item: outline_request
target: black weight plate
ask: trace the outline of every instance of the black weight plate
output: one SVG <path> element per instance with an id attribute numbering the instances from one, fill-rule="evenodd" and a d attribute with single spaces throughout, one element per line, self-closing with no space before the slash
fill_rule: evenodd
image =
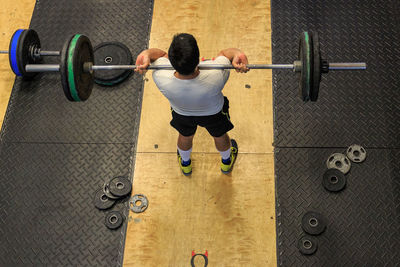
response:
<path id="1" fill-rule="evenodd" d="M 105 220 L 105 224 L 107 227 L 108 228 L 114 230 L 114 229 L 118 229 L 122 224 L 124 220 L 122 214 L 118 211 L 111 211 L 106 214 Z"/>
<path id="2" fill-rule="evenodd" d="M 302 237 L 301 237 L 298 242 L 298 248 L 300 252 L 304 255 L 311 255 L 315 253 L 317 251 L 318 247 L 318 243 L 316 238 L 311 236 L 306 235 Z"/>
<path id="3" fill-rule="evenodd" d="M 340 171 L 336 169 L 328 169 L 323 175 L 323 179 L 322 183 L 325 189 L 331 192 L 338 192 L 344 189 L 346 185 L 346 178 L 344 174 Z"/>
<path id="4" fill-rule="evenodd" d="M 310 100 L 310 94 L 312 89 L 313 83 L 313 53 L 312 32 L 302 32 L 299 42 L 299 49 L 298 60 L 301 61 L 301 70 L 299 74 L 299 81 L 300 95 L 302 100 L 306 102 L 306 101 Z"/>
<path id="5" fill-rule="evenodd" d="M 74 101 L 74 100 L 71 95 L 68 80 L 68 68 L 67 64 L 68 52 L 69 45 L 71 41 L 71 39 L 75 36 L 71 36 L 71 37 L 67 39 L 63 46 L 60 56 L 60 67 L 61 81 L 64 93 L 66 97 L 69 101 Z"/>
<path id="6" fill-rule="evenodd" d="M 109 183 L 108 187 L 111 194 L 116 196 L 121 197 L 128 195 L 131 191 L 132 187 L 132 185 L 129 179 L 125 177 L 114 177 Z"/>
<path id="7" fill-rule="evenodd" d="M 24 78 L 25 79 L 30 79 L 34 77 L 34 76 L 38 74 L 34 72 L 26 72 L 25 67 L 27 64 L 31 64 L 38 63 L 30 55 L 31 52 L 30 49 L 33 46 L 37 46 L 35 47 L 40 48 L 40 40 L 38 35 L 35 30 L 29 29 L 22 32 L 18 41 L 17 52 L 17 61 L 18 67 L 20 72 Z"/>
<path id="8" fill-rule="evenodd" d="M 88 99 L 92 91 L 94 78 L 93 77 L 93 73 L 84 71 L 84 63 L 93 62 L 94 57 L 93 54 L 93 49 L 89 38 L 84 35 L 77 34 L 72 37 L 68 50 L 67 59 L 68 79 L 68 83 L 71 95 L 74 101 L 84 101 Z"/>
<path id="9" fill-rule="evenodd" d="M 103 189 L 100 189 L 95 192 L 94 201 L 94 203 L 95 207 L 101 210 L 109 209 L 110 208 L 115 204 L 115 200 L 113 200 L 107 197 L 105 193 L 104 194 Z"/>
<path id="10" fill-rule="evenodd" d="M 133 58 L 131 53 L 128 47 L 123 44 L 119 42 L 105 42 L 98 45 L 94 48 L 94 65 L 133 65 Z M 94 81 L 98 84 L 102 85 L 109 86 L 115 85 L 122 82 L 128 78 L 133 71 L 134 70 L 104 70 L 100 71 L 95 71 L 94 76 Z"/>
<path id="11" fill-rule="evenodd" d="M 321 214 L 316 212 L 309 211 L 304 214 L 302 218 L 302 227 L 305 232 L 311 235 L 319 235 L 323 233 L 325 231 L 326 227 L 326 221 L 325 217 Z"/>
<path id="12" fill-rule="evenodd" d="M 320 49 L 319 38 L 318 33 L 314 32 L 313 34 L 312 32 L 313 50 L 313 72 L 312 77 L 313 81 L 311 90 L 310 91 L 310 100 L 314 102 L 317 101 L 319 92 L 321 77 L 321 58 Z"/>

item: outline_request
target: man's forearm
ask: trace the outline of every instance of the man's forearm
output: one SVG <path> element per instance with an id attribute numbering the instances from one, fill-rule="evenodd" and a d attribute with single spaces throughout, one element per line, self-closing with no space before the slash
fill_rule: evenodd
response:
<path id="1" fill-rule="evenodd" d="M 166 52 L 160 49 L 156 48 L 151 48 L 144 51 L 143 52 L 147 54 L 149 56 L 151 63 L 152 63 L 158 59 L 158 58 L 166 56 L 167 54 Z"/>
<path id="2" fill-rule="evenodd" d="M 236 48 L 227 48 L 229 49 L 225 49 L 221 51 L 219 55 L 222 55 L 226 57 L 232 62 L 232 61 L 236 54 L 237 55 L 243 54 L 243 53 L 240 49 Z"/>

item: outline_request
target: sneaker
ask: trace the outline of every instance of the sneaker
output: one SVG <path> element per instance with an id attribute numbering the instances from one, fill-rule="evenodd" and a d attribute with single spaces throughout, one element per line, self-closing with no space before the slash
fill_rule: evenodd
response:
<path id="1" fill-rule="evenodd" d="M 183 174 L 187 176 L 191 174 L 192 172 L 192 168 L 191 161 L 189 158 L 189 163 L 184 165 L 182 163 L 182 159 L 178 151 L 177 152 L 178 162 L 180 167 Z"/>
<path id="2" fill-rule="evenodd" d="M 229 164 L 224 164 L 221 159 L 221 171 L 226 174 L 230 173 L 236 160 L 238 152 L 238 147 L 237 142 L 233 139 L 231 139 L 231 160 Z"/>

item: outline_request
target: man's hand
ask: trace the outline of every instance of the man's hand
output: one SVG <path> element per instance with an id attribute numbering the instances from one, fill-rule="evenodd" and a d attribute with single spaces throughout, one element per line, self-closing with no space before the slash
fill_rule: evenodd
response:
<path id="1" fill-rule="evenodd" d="M 243 53 L 238 53 L 233 57 L 232 64 L 235 68 L 236 72 L 245 73 L 249 71 L 250 70 L 246 65 L 248 64 L 248 60 L 245 54 Z"/>
<path id="2" fill-rule="evenodd" d="M 138 72 L 143 75 L 147 72 L 147 69 L 151 62 L 149 52 L 148 54 L 148 50 L 143 50 L 138 56 L 136 60 L 136 67 L 135 72 Z"/>

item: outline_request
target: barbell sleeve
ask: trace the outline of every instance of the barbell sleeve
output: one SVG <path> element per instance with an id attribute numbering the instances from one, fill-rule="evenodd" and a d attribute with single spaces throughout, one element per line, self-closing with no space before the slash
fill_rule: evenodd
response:
<path id="1" fill-rule="evenodd" d="M 41 56 L 58 56 L 60 55 L 60 51 L 41 51 L 40 49 L 39 54 Z M 9 54 L 9 51 L 7 50 L 0 50 L 0 54 Z"/>

